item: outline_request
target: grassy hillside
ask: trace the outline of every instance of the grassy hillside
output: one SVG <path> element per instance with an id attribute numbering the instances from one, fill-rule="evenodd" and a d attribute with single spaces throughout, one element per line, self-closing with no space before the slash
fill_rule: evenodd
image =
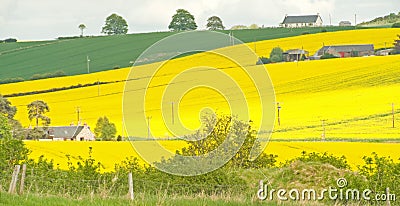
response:
<path id="1" fill-rule="evenodd" d="M 121 36 L 93 37 L 64 40 L 59 40 L 39 42 L 23 42 L 0 44 L 0 80 L 11 78 L 21 77 L 28 80 L 33 74 L 42 74 L 62 70 L 68 75 L 87 74 L 87 55 L 90 59 L 90 73 L 95 72 L 109 70 L 118 67 L 126 67 L 131 65 L 130 62 L 136 59 L 143 51 L 154 43 L 170 35 L 175 34 L 172 32 L 159 32 L 157 33 L 133 34 Z M 305 33 L 316 33 L 321 32 L 323 28 L 300 28 L 296 29 L 276 28 L 265 28 L 267 29 L 247 30 L 238 30 L 232 31 L 234 36 L 239 39 L 245 42 L 249 42 L 295 36 Z M 326 27 L 326 31 L 350 30 L 354 27 Z M 230 31 L 222 31 L 229 34 Z"/>
<path id="2" fill-rule="evenodd" d="M 364 22 L 358 25 L 361 26 L 371 26 L 390 27 L 395 23 L 400 22 L 400 11 L 398 14 L 392 13 L 388 15 L 382 17 L 378 17 L 370 21 Z"/>

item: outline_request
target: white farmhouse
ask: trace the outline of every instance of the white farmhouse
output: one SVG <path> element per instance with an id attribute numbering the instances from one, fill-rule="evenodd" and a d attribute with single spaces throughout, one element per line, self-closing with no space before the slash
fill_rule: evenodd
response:
<path id="1" fill-rule="evenodd" d="M 283 21 L 280 25 L 281 27 L 290 28 L 310 27 L 319 27 L 323 26 L 323 21 L 320 15 L 318 14 L 316 15 L 310 15 L 294 16 L 290 16 L 286 15 Z"/>
<path id="2" fill-rule="evenodd" d="M 54 141 L 95 141 L 95 136 L 90 129 L 90 127 L 86 124 L 82 126 L 66 126 L 50 127 L 48 128 L 48 132 L 49 138 L 53 140 Z"/>

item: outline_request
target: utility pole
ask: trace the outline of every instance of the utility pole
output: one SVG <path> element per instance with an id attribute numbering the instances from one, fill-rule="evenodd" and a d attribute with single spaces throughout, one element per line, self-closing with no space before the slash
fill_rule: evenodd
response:
<path id="1" fill-rule="evenodd" d="M 80 107 L 77 107 L 77 126 L 79 126 L 80 122 Z"/>
<path id="2" fill-rule="evenodd" d="M 148 130 L 148 139 L 150 139 L 150 121 L 152 117 L 150 115 L 149 117 L 148 115 L 147 120 L 148 126 L 147 124 Z"/>
<path id="3" fill-rule="evenodd" d="M 322 124 L 323 132 L 321 136 L 323 141 L 325 141 L 326 134 L 325 121 L 327 120 L 323 119 L 325 120 L 321 120 Z"/>
<path id="4" fill-rule="evenodd" d="M 122 125 L 122 131 L 121 134 L 123 140 L 124 138 L 124 119 L 122 116 L 122 123 L 121 121 Z"/>
<path id="5" fill-rule="evenodd" d="M 280 120 L 280 111 L 281 107 L 279 101 L 277 104 L 277 109 L 278 123 L 279 127 L 281 123 Z"/>
<path id="6" fill-rule="evenodd" d="M 173 126 L 174 124 L 174 102 L 171 102 L 171 113 L 172 117 L 171 115 L 172 121 Z"/>
<path id="7" fill-rule="evenodd" d="M 330 24 L 331 27 L 332 25 L 331 14 L 329 14 Z"/>
<path id="8" fill-rule="evenodd" d="M 254 37 L 254 51 L 256 54 L 257 50 L 257 46 L 256 37 Z"/>
<path id="9" fill-rule="evenodd" d="M 89 75 L 90 71 L 90 60 L 88 55 L 87 57 L 87 72 Z"/>
<path id="10" fill-rule="evenodd" d="M 392 103 L 392 127 L 395 128 L 395 116 L 394 103 Z"/>
<path id="11" fill-rule="evenodd" d="M 98 88 L 98 96 L 100 96 L 100 85 L 99 78 L 97 82 Z"/>
<path id="12" fill-rule="evenodd" d="M 357 27 L 357 14 L 355 14 L 355 30 Z"/>

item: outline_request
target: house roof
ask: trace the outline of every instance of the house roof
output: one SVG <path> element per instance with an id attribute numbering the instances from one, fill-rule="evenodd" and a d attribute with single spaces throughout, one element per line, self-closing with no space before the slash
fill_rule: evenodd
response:
<path id="1" fill-rule="evenodd" d="M 339 45 L 325 46 L 320 50 L 325 51 L 326 51 L 329 49 L 333 49 L 337 51 L 338 52 L 344 52 L 361 51 L 374 51 L 374 45 L 372 44 L 363 44 L 361 45 Z"/>
<path id="2" fill-rule="evenodd" d="M 286 51 L 282 54 L 308 54 L 309 52 L 305 50 L 299 49 L 291 49 Z"/>
<path id="3" fill-rule="evenodd" d="M 286 16 L 283 22 L 283 24 L 301 23 L 316 23 L 319 17 L 321 16 L 317 15 L 305 15 L 303 16 Z"/>
<path id="4" fill-rule="evenodd" d="M 84 126 L 61 126 L 57 127 L 48 127 L 49 135 L 54 137 L 55 138 L 73 138 L 75 137 L 83 130 Z"/>

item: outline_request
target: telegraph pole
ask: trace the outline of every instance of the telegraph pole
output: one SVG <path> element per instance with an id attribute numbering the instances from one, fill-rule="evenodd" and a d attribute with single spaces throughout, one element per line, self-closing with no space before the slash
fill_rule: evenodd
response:
<path id="1" fill-rule="evenodd" d="M 279 127 L 281 123 L 280 120 L 280 111 L 281 107 L 279 101 L 277 104 L 277 109 L 278 123 Z"/>
<path id="2" fill-rule="evenodd" d="M 392 103 L 392 127 L 395 128 L 395 116 L 394 103 Z"/>
<path id="3" fill-rule="evenodd" d="M 357 14 L 355 14 L 355 30 L 357 27 Z"/>
<path id="4" fill-rule="evenodd" d="M 79 126 L 80 122 L 80 107 L 77 107 L 77 126 Z"/>
<path id="5" fill-rule="evenodd" d="M 321 136 L 323 141 L 325 140 L 326 134 L 325 121 L 327 120 L 323 119 L 325 120 L 321 120 L 322 124 L 323 132 Z"/>
<path id="6" fill-rule="evenodd" d="M 149 117 L 148 115 L 147 120 L 148 126 L 147 124 L 148 130 L 148 139 L 150 139 L 150 121 L 152 117 L 150 115 Z"/>
<path id="7" fill-rule="evenodd" d="M 171 115 L 172 121 L 173 126 L 174 124 L 174 102 L 171 102 L 171 113 L 172 117 Z"/>
<path id="8" fill-rule="evenodd" d="M 254 37 L 254 51 L 256 54 L 257 50 L 257 46 L 256 37 Z"/>
<path id="9" fill-rule="evenodd" d="M 88 55 L 87 57 L 87 72 L 89 75 L 90 71 L 90 60 Z"/>
<path id="10" fill-rule="evenodd" d="M 100 85 L 99 78 L 97 82 L 98 88 L 98 96 L 100 96 Z"/>

